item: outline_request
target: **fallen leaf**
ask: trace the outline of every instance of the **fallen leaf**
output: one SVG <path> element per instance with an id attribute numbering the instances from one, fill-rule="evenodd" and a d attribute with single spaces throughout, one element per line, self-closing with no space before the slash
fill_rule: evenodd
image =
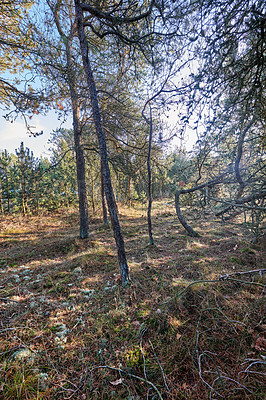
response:
<path id="1" fill-rule="evenodd" d="M 122 378 L 119 379 L 115 381 L 111 382 L 109 383 L 116 386 L 118 386 L 116 385 L 122 384 L 123 380 Z"/>
<path id="2" fill-rule="evenodd" d="M 137 328 L 142 324 L 138 321 L 136 320 L 132 322 L 132 325 L 136 328 Z"/>
<path id="3" fill-rule="evenodd" d="M 266 339 L 261 337 L 258 337 L 255 342 L 255 346 L 254 346 L 256 350 L 260 351 L 264 351 L 266 348 Z"/>

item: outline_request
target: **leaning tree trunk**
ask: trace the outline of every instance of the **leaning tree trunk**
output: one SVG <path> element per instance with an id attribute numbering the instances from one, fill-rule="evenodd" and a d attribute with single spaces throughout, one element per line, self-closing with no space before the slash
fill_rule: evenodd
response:
<path id="1" fill-rule="evenodd" d="M 127 263 L 123 237 L 122 234 L 115 205 L 115 200 L 111 180 L 111 176 L 107 156 L 107 152 L 105 136 L 102 127 L 101 118 L 96 87 L 89 59 L 88 54 L 88 46 L 84 30 L 82 9 L 80 4 L 80 0 L 75 0 L 75 5 L 77 25 L 78 33 L 84 68 L 86 75 L 89 89 L 94 122 L 98 140 L 103 168 L 103 176 L 105 193 L 109 211 L 112 226 L 116 243 L 118 255 L 118 258 L 123 286 L 127 285 L 129 281 L 129 271 Z"/>
<path id="2" fill-rule="evenodd" d="M 196 237 L 200 236 L 199 235 L 198 233 L 194 231 L 192 227 L 187 223 L 181 212 L 179 201 L 180 192 L 177 190 L 176 189 L 175 198 L 175 204 L 176 212 L 180 222 L 186 230 L 188 232 L 189 236 Z"/>

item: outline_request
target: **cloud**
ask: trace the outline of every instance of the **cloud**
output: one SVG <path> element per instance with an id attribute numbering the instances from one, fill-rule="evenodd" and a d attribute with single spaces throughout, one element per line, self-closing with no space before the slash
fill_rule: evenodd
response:
<path id="1" fill-rule="evenodd" d="M 24 122 L 20 120 L 17 120 L 12 123 L 8 121 L 7 122 L 4 118 L 0 118 L 0 149 L 7 149 L 9 152 L 14 153 L 15 149 L 19 147 L 22 140 L 27 148 L 28 146 L 34 153 L 34 155 L 39 156 L 43 153 L 47 151 L 47 144 L 49 133 L 46 132 L 46 134 L 35 138 L 30 136 L 27 132 L 27 130 Z M 30 122 L 33 127 L 33 131 L 36 132 L 44 131 L 45 128 L 39 121 L 37 117 L 36 119 Z"/>
<path id="2" fill-rule="evenodd" d="M 15 149 L 19 147 L 21 142 L 23 141 L 25 146 L 30 148 L 36 157 L 38 157 L 42 154 L 49 155 L 48 149 L 50 146 L 48 142 L 51 132 L 61 125 L 60 121 L 58 121 L 57 115 L 51 111 L 45 116 L 41 115 L 35 116 L 30 120 L 28 121 L 32 128 L 33 132 L 39 132 L 43 131 L 42 135 L 35 137 L 29 135 L 28 133 L 23 119 L 19 118 L 12 123 L 7 121 L 0 115 L 0 149 L 7 149 L 11 153 L 15 153 Z M 72 128 L 72 121 L 70 117 L 63 125 L 66 128 Z"/>

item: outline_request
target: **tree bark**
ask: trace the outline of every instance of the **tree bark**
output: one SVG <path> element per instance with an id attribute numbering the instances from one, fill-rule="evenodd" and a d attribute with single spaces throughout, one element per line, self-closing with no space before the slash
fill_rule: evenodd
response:
<path id="1" fill-rule="evenodd" d="M 239 184 L 239 188 L 236 196 L 236 200 L 240 199 L 244 191 L 245 185 L 240 172 L 240 164 L 243 152 L 243 148 L 245 137 L 248 131 L 252 125 L 254 121 L 253 122 L 253 118 L 249 123 L 246 128 L 242 130 L 240 134 L 236 151 L 236 156 L 234 168 L 235 168 L 235 174 L 237 181 Z"/>
<path id="2" fill-rule="evenodd" d="M 72 56 L 73 49 L 72 48 L 72 43 L 73 37 L 67 37 L 64 33 L 60 24 L 58 14 L 58 8 L 53 8 L 51 7 L 54 17 L 57 29 L 65 45 L 67 62 L 67 82 L 69 87 L 71 100 L 73 120 L 73 127 L 75 148 L 76 166 L 76 170 L 78 191 L 80 226 L 80 238 L 84 239 L 89 237 L 89 224 L 88 209 L 85 174 L 85 164 L 84 153 L 81 144 L 81 127 L 79 114 L 78 95 L 76 88 L 76 80 Z"/>
<path id="3" fill-rule="evenodd" d="M 129 271 L 127 263 L 123 237 L 122 234 L 115 205 L 115 200 L 111 180 L 111 176 L 107 156 L 107 152 L 105 136 L 102 127 L 101 118 L 96 87 L 89 59 L 88 54 L 88 46 L 84 30 L 83 21 L 83 15 L 80 0 L 75 0 L 75 7 L 79 40 L 82 56 L 84 69 L 86 74 L 89 90 L 94 122 L 100 149 L 100 154 L 103 167 L 103 177 L 105 193 L 106 197 L 111 221 L 117 248 L 118 258 L 123 286 L 127 285 L 129 281 Z"/>
<path id="4" fill-rule="evenodd" d="M 89 237 L 89 219 L 88 214 L 87 195 L 86 191 L 85 170 L 85 162 L 83 150 L 81 146 L 81 131 L 80 122 L 78 114 L 78 108 L 76 102 L 75 90 L 71 89 L 71 95 L 73 115 L 73 122 L 74 140 L 75 146 L 76 164 L 76 168 L 78 191 L 79 206 L 80 226 L 80 238 L 84 239 Z"/>
<path id="5" fill-rule="evenodd" d="M 104 184 L 103 173 L 103 164 L 101 159 L 101 191 L 102 207 L 103 217 L 103 221 L 105 225 L 108 225 L 108 217 L 106 205 L 105 198 Z"/>
<path id="6" fill-rule="evenodd" d="M 189 235 L 190 236 L 194 237 L 198 237 L 199 235 L 198 233 L 194 231 L 192 227 L 187 223 L 181 212 L 179 201 L 180 192 L 177 190 L 176 189 L 175 198 L 175 204 L 177 215 L 181 224 L 185 228 Z"/>
<path id="7" fill-rule="evenodd" d="M 150 105 L 150 117 L 149 124 L 150 128 L 149 133 L 149 139 L 148 154 L 147 161 L 148 181 L 148 208 L 147 212 L 148 228 L 149 235 L 150 245 L 154 245 L 154 241 L 152 231 L 151 211 L 152 205 L 152 182 L 151 167 L 150 163 L 151 155 L 151 150 L 153 131 L 152 118 L 152 114 L 151 107 Z"/>

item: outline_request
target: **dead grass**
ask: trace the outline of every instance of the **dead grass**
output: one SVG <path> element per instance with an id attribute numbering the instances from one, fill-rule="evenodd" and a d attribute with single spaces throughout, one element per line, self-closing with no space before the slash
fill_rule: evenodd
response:
<path id="1" fill-rule="evenodd" d="M 171 203 L 154 203 L 153 217 L 155 246 L 149 246 L 144 208 L 128 209 L 121 207 L 121 220 L 131 273 L 131 286 L 127 290 L 120 287 L 115 248 L 111 230 L 105 228 L 98 217 L 92 218 L 90 239 L 84 240 L 78 238 L 78 217 L 75 210 L 64 211 L 39 217 L 2 216 L 0 240 L 0 314 L 0 365 L 1 371 L 0 398 L 8 400 L 19 399 L 171 399 L 240 399 L 264 399 L 263 385 L 265 377 L 265 305 L 263 297 L 263 278 L 258 274 L 236 277 L 234 281 L 203 282 L 186 287 L 195 281 L 218 279 L 221 274 L 265 268 L 262 241 L 255 245 L 250 243 L 246 233 L 240 225 L 224 225 L 208 220 L 193 220 L 193 224 L 202 236 L 189 239 L 178 222 Z M 28 349 L 27 356 L 19 358 L 17 354 L 22 349 Z"/>

